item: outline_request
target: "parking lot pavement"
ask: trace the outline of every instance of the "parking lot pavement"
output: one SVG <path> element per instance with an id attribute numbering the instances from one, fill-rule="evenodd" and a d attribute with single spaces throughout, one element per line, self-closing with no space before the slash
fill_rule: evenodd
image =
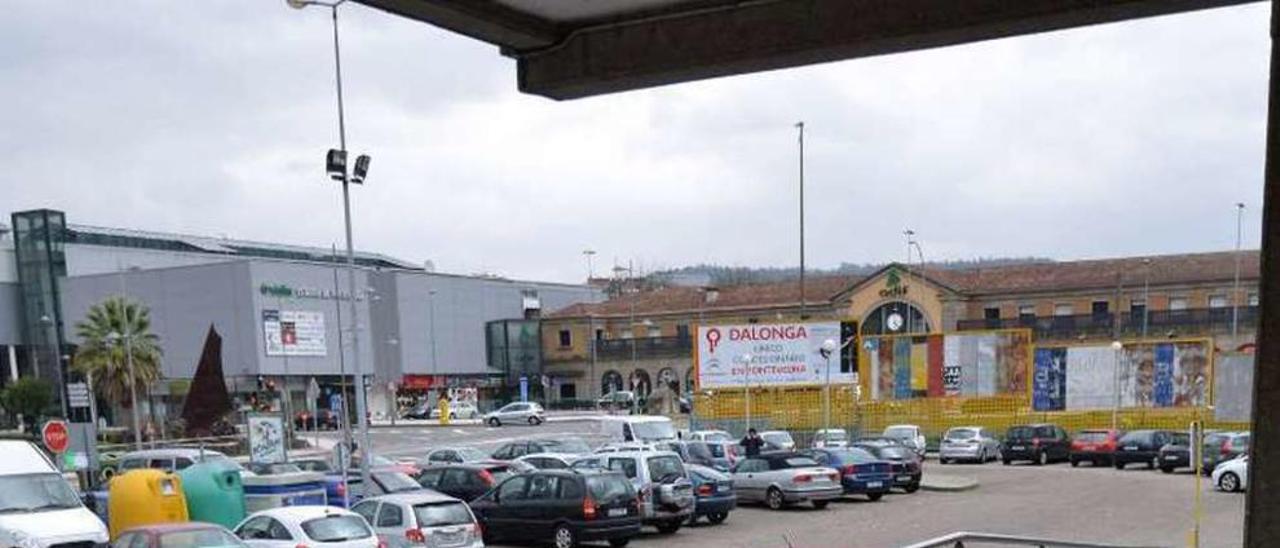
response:
<path id="1" fill-rule="evenodd" d="M 977 478 L 982 484 L 976 490 L 959 493 L 918 492 L 910 495 L 896 494 L 873 503 L 859 497 L 818 510 L 802 506 L 775 513 L 761 507 L 744 507 L 734 511 L 723 525 L 686 527 L 673 535 L 661 535 L 649 529 L 631 545 L 674 547 L 742 546 L 763 548 L 808 547 L 896 547 L 964 530 L 1028 535 L 1077 540 L 1152 546 L 1185 546 L 1192 515 L 1193 476 L 1187 473 L 1166 475 L 1157 471 L 1072 468 L 1064 464 L 1046 466 L 958 465 L 942 466 L 930 461 L 925 470 L 961 474 Z M 1226 548 L 1242 545 L 1243 495 L 1215 492 L 1205 480 L 1205 511 L 1201 547 Z"/>

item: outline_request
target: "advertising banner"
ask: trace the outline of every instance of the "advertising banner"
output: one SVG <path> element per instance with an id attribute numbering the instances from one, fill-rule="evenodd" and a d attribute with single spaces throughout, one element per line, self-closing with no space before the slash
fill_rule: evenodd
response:
<path id="1" fill-rule="evenodd" d="M 1036 372 L 1040 374 L 1042 353 L 1065 351 L 1067 356 L 1062 375 L 1066 380 L 1066 409 L 1070 410 L 1146 407 L 1178 407 L 1203 405 L 1207 400 L 1210 369 L 1208 341 L 1186 341 L 1182 342 L 1128 342 L 1118 351 L 1109 345 L 1043 348 L 1037 350 Z"/>
<path id="2" fill-rule="evenodd" d="M 1217 420 L 1247 422 L 1251 417 L 1253 386 L 1254 356 L 1250 354 L 1229 354 L 1219 356 L 1214 365 L 1214 415 Z"/>
<path id="3" fill-rule="evenodd" d="M 249 452 L 250 461 L 257 463 L 277 463 L 286 462 L 285 434 L 283 419 L 278 415 L 249 415 L 248 420 L 248 430 Z"/>
<path id="4" fill-rule="evenodd" d="M 1033 380 L 1033 409 L 1037 411 L 1056 411 L 1065 409 L 1066 401 L 1066 356 L 1067 352 L 1065 348 L 1040 348 L 1035 351 L 1034 361 L 1035 369 Z"/>
<path id="5" fill-rule="evenodd" d="M 324 313 L 315 311 L 279 310 L 263 310 L 262 314 L 267 356 L 325 356 L 327 351 L 325 339 L 325 330 Z"/>
<path id="6" fill-rule="evenodd" d="M 823 341 L 830 340 L 840 344 L 840 325 L 835 322 L 816 323 L 799 323 L 702 326 L 698 327 L 696 352 L 699 388 L 762 386 L 821 384 L 826 382 L 828 363 L 830 367 L 830 381 L 834 384 L 854 383 L 855 373 L 841 371 L 838 350 L 828 357 L 822 351 Z"/>

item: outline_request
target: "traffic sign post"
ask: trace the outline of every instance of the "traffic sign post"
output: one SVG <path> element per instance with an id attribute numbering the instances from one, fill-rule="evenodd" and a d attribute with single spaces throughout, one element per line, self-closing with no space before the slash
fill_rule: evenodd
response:
<path id="1" fill-rule="evenodd" d="M 46 448 L 50 451 L 56 454 L 61 454 L 67 450 L 70 440 L 67 424 L 61 420 L 50 420 L 44 424 L 42 431 L 42 440 Z"/>

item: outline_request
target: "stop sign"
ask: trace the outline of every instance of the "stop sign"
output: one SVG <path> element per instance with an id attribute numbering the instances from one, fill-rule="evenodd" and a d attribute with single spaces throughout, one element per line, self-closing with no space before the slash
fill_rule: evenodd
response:
<path id="1" fill-rule="evenodd" d="M 69 434 L 67 426 L 65 422 L 60 420 L 51 420 L 46 422 L 42 429 L 42 436 L 44 445 L 53 453 L 60 454 L 67 450 L 69 443 Z"/>

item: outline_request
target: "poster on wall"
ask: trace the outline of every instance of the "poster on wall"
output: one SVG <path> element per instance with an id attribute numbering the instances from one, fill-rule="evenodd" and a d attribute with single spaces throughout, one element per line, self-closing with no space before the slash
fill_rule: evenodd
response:
<path id="1" fill-rule="evenodd" d="M 325 356 L 327 351 L 325 336 L 325 325 L 323 311 L 273 310 L 262 310 L 263 325 L 266 347 L 266 355 L 271 356 Z"/>
<path id="2" fill-rule="evenodd" d="M 990 396 L 1000 394 L 1026 394 L 1030 364 L 1029 356 L 1030 342 L 1029 334 L 1023 331 L 993 333 L 944 335 L 911 335 L 867 337 L 863 339 L 859 369 L 867 376 L 870 395 L 875 400 L 954 396 Z"/>
<path id="3" fill-rule="evenodd" d="M 855 372 L 841 370 L 838 350 L 827 357 L 822 348 L 824 341 L 831 340 L 838 344 L 840 340 L 840 325 L 835 322 L 797 323 L 700 326 L 697 331 L 697 375 L 699 388 L 758 386 L 773 386 L 819 384 L 826 383 L 829 365 L 830 382 L 834 384 L 848 384 L 854 382 Z"/>
<path id="4" fill-rule="evenodd" d="M 1066 348 L 1042 348 L 1037 350 L 1037 374 L 1039 374 L 1041 352 L 1066 352 L 1065 368 L 1062 373 L 1066 380 L 1066 410 L 1145 407 L 1150 408 L 1175 407 L 1203 405 L 1207 400 L 1210 370 L 1208 341 L 1185 341 L 1187 342 L 1127 343 L 1118 351 L 1109 345 L 1081 346 Z"/>
<path id="5" fill-rule="evenodd" d="M 249 452 L 250 461 L 256 463 L 281 463 L 286 461 L 285 436 L 283 418 L 278 415 L 249 415 L 248 420 L 248 430 Z"/>
<path id="6" fill-rule="evenodd" d="M 1039 348 L 1035 350 L 1034 360 L 1033 393 L 1033 409 L 1037 411 L 1056 411 L 1065 409 L 1066 403 L 1066 348 Z"/>

